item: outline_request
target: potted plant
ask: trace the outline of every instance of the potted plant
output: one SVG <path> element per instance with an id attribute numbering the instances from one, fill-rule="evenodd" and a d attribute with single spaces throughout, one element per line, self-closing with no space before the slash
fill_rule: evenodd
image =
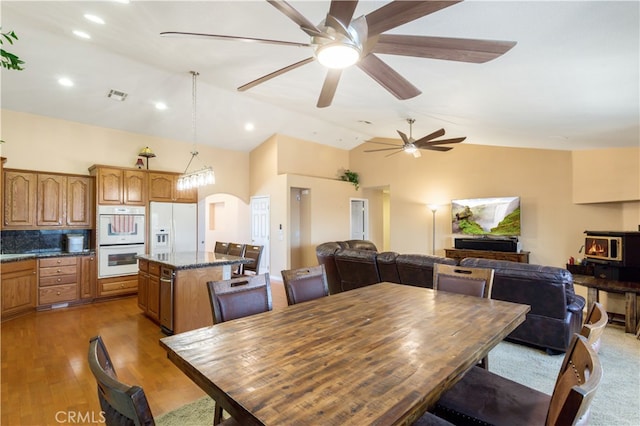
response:
<path id="1" fill-rule="evenodd" d="M 0 48 L 1 66 L 6 69 L 23 70 L 22 64 L 24 63 L 18 56 L 7 51 L 3 48 Z M 18 40 L 18 38 L 14 31 L 7 32 L 0 32 L 0 45 L 4 45 L 5 41 L 12 45 L 14 40 Z"/>
<path id="2" fill-rule="evenodd" d="M 357 191 L 359 188 L 359 177 L 358 173 L 350 171 L 349 169 L 345 169 L 340 177 L 342 181 L 346 181 L 351 182 L 354 186 Z"/>

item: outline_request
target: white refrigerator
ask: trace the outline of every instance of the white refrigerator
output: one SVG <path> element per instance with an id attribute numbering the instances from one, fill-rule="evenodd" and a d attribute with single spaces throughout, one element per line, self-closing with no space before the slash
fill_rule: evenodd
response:
<path id="1" fill-rule="evenodd" d="M 197 204 L 191 203 L 150 202 L 150 230 L 149 247 L 151 255 L 155 255 L 165 253 L 188 252 L 193 252 L 197 251 Z"/>

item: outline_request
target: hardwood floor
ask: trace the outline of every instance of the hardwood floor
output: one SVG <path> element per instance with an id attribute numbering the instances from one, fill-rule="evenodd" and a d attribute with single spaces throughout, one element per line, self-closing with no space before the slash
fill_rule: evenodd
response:
<path id="1" fill-rule="evenodd" d="M 102 335 L 121 381 L 141 386 L 145 391 L 153 413 L 156 417 L 206 395 L 167 359 L 165 351 L 160 348 L 158 340 L 164 336 L 158 326 L 145 317 L 138 308 L 136 297 L 64 309 L 33 313 L 1 323 L 1 406 L 0 425 L 53 425 L 63 423 L 100 423 L 100 409 L 96 392 L 96 382 L 87 366 L 88 340 L 95 335 Z M 272 280 L 273 309 L 277 309 L 287 305 L 282 283 Z"/>

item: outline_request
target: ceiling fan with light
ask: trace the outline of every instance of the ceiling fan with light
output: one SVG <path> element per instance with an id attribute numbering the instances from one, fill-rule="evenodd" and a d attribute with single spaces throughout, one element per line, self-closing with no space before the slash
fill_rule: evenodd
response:
<path id="1" fill-rule="evenodd" d="M 467 138 L 463 137 L 435 140 L 439 137 L 443 137 L 445 133 L 445 129 L 440 129 L 417 140 L 412 137 L 412 126 L 416 119 L 409 118 L 407 121 L 410 126 L 409 136 L 397 129 L 397 131 L 403 141 L 402 146 L 395 143 L 391 143 L 393 139 L 376 138 L 365 142 L 391 146 L 391 148 L 384 148 L 363 151 L 366 152 L 395 151 L 390 153 L 386 157 L 396 154 L 400 152 L 405 152 L 412 155 L 416 158 L 421 157 L 420 149 L 438 151 L 448 151 L 453 148 L 440 145 L 459 143 Z"/>
<path id="2" fill-rule="evenodd" d="M 398 99 L 411 99 L 422 92 L 379 58 L 376 54 L 388 54 L 475 63 L 483 63 L 501 56 L 515 46 L 516 42 L 392 34 L 384 34 L 389 30 L 458 3 L 463 0 L 447 1 L 393 1 L 367 14 L 353 19 L 358 0 L 332 0 L 326 18 L 316 26 L 284 0 L 266 0 L 299 26 L 310 38 L 309 43 L 302 43 L 247 37 L 187 32 L 162 32 L 161 36 L 177 36 L 253 42 L 313 48 L 314 55 L 261 77 L 239 87 L 239 91 L 247 90 L 280 75 L 317 60 L 328 69 L 327 73 L 317 104 L 320 108 L 329 106 L 333 100 L 343 68 L 356 65 Z"/>

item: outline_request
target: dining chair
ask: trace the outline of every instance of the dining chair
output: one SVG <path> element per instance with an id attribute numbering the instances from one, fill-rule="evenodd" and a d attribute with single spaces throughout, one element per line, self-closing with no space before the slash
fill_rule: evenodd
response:
<path id="1" fill-rule="evenodd" d="M 601 337 L 608 322 L 608 315 L 603 305 L 596 301 L 591 307 L 581 330 L 580 334 L 586 338 L 596 353 L 598 353 L 601 345 Z"/>
<path id="2" fill-rule="evenodd" d="M 587 424 L 589 417 L 589 406 L 602 380 L 602 369 L 598 356 L 585 337 L 575 333 L 565 356 L 551 396 L 483 369 L 473 367 L 450 389 L 444 393 L 431 412 L 455 424 L 469 424 L 516 425 L 520 424 L 537 425 L 562 425 Z"/>
<path id="3" fill-rule="evenodd" d="M 214 321 L 216 324 L 251 315 L 272 310 L 272 298 L 269 274 L 265 273 L 259 275 L 233 278 L 225 280 L 211 281 L 207 283 Z"/>
<path id="4" fill-rule="evenodd" d="M 98 397 L 106 425 L 155 425 L 155 421 L 143 389 L 138 386 L 129 386 L 119 381 L 114 367 L 102 338 L 98 335 L 91 338 L 89 344 L 88 361 L 90 369 L 96 380 Z"/>
<path id="5" fill-rule="evenodd" d="M 237 276 L 252 275 L 258 275 L 259 271 L 260 263 L 263 251 L 263 245 L 245 245 L 244 257 L 250 259 L 251 259 L 251 263 L 241 265 L 241 272 Z M 251 274 L 247 274 L 248 271 Z"/>
<path id="6" fill-rule="evenodd" d="M 272 298 L 269 275 L 268 273 L 254 276 L 232 278 L 227 280 L 211 281 L 207 283 L 214 321 L 215 324 L 224 322 L 272 310 Z M 222 408 L 216 403 L 214 415 L 214 425 L 222 420 Z"/>
<path id="7" fill-rule="evenodd" d="M 288 305 L 292 305 L 326 296 L 329 294 L 327 278 L 324 265 L 317 265 L 312 267 L 284 270 L 281 271 Z"/>
<path id="8" fill-rule="evenodd" d="M 494 270 L 490 268 L 464 267 L 453 265 L 435 263 L 433 271 L 433 286 L 434 290 L 438 290 L 467 295 L 486 298 L 491 298 L 491 294 L 494 276 Z M 483 368 L 488 370 L 488 354 L 478 364 Z"/>
<path id="9" fill-rule="evenodd" d="M 216 241 L 214 249 L 214 253 L 221 254 L 228 254 L 229 247 L 229 243 L 227 242 Z"/>
<path id="10" fill-rule="evenodd" d="M 240 257 L 244 257 L 245 253 L 245 248 L 246 248 L 245 244 L 237 243 L 230 242 L 227 254 L 230 255 Z M 241 263 L 232 267 L 232 275 L 237 275 L 241 274 L 242 269 L 241 268 Z"/>

